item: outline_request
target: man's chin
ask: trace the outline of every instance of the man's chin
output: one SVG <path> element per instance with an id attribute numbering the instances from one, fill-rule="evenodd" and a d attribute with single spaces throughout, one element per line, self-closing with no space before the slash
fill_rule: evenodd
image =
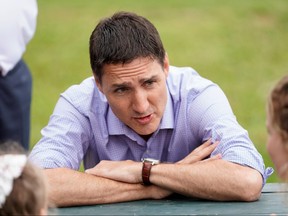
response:
<path id="1" fill-rule="evenodd" d="M 143 136 L 150 136 L 157 130 L 155 129 L 143 130 L 143 127 L 141 131 L 141 129 L 137 130 L 134 130 L 138 135 Z"/>
<path id="2" fill-rule="evenodd" d="M 137 124 L 138 125 L 132 125 L 135 127 L 129 127 L 134 131 L 139 135 L 142 136 L 151 136 L 157 129 L 159 125 L 159 123 L 157 126 L 154 124 L 141 125 Z"/>

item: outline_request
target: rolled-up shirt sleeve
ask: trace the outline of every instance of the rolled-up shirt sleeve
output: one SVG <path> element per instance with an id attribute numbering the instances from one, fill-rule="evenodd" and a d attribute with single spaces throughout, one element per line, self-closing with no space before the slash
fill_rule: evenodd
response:
<path id="1" fill-rule="evenodd" d="M 203 142 L 211 137 L 213 141 L 221 141 L 211 155 L 212 156 L 220 153 L 222 155 L 222 159 L 258 170 L 261 174 L 263 178 L 263 184 L 265 184 L 266 180 L 273 173 L 273 169 L 269 167 L 266 169 L 262 156 L 257 150 L 252 141 L 250 140 L 248 132 L 238 123 L 236 118 L 224 93 L 217 85 L 211 85 L 199 94 L 197 98 L 190 104 L 190 113 L 193 113 L 190 124 L 197 124 L 198 128 L 194 127 L 197 135 Z"/>
<path id="2" fill-rule="evenodd" d="M 29 159 L 34 163 L 43 168 L 51 168 L 64 167 L 73 169 L 78 170 L 84 155 L 88 147 L 89 141 L 92 135 L 90 126 L 88 118 L 81 114 L 65 97 L 61 96 L 59 99 L 51 116 L 49 122 L 47 126 L 41 130 L 42 137 L 38 143 L 34 147 L 32 151 L 29 156 Z"/>

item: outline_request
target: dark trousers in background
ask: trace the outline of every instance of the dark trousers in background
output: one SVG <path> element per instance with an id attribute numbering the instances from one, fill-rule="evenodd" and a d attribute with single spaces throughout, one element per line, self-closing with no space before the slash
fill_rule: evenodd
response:
<path id="1" fill-rule="evenodd" d="M 5 76 L 0 75 L 0 142 L 3 142 L 7 140 L 17 141 L 27 150 L 29 149 L 30 127 L 30 112 L 32 92 L 32 77 L 28 67 L 23 60 L 20 60 L 12 70 Z"/>

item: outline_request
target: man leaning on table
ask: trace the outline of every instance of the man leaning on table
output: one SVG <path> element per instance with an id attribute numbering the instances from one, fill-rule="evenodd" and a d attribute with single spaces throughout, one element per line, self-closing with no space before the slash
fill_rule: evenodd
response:
<path id="1" fill-rule="evenodd" d="M 156 28 L 144 17 L 128 12 L 119 12 L 108 18 L 101 20 L 92 33 L 90 40 L 90 61 L 94 76 L 84 80 L 81 84 L 72 86 L 61 95 L 48 124 L 42 131 L 42 138 L 35 146 L 30 155 L 30 160 L 44 168 L 50 184 L 49 198 L 58 206 L 84 205 L 119 202 L 143 199 L 162 199 L 174 193 L 211 200 L 228 200 L 253 201 L 258 199 L 263 185 L 272 171 L 270 167 L 266 169 L 262 158 L 249 138 L 247 132 L 238 124 L 225 95 L 215 83 L 203 78 L 193 68 L 169 66 L 169 61 Z M 82 160 L 84 160 L 85 172 L 78 171 Z"/>

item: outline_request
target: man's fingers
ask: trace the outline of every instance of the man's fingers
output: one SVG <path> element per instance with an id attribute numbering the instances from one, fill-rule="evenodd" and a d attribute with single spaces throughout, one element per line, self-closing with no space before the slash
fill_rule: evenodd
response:
<path id="1" fill-rule="evenodd" d="M 213 151 L 217 146 L 219 143 L 219 141 L 217 141 L 212 144 L 211 144 L 212 142 L 210 138 L 209 140 L 208 140 L 200 146 L 198 147 L 194 150 L 187 156 L 182 160 L 177 163 L 194 163 L 202 160 L 208 157 Z"/>
<path id="2" fill-rule="evenodd" d="M 86 169 L 84 172 L 88 174 L 95 175 L 97 173 L 95 167 L 94 168 Z"/>
<path id="3" fill-rule="evenodd" d="M 201 145 L 195 149 L 194 148 L 193 152 L 197 152 L 202 150 L 206 148 L 211 145 L 212 141 L 211 138 L 209 139 Z"/>
<path id="4" fill-rule="evenodd" d="M 216 160 L 223 158 L 222 157 L 222 156 L 219 152 L 219 154 L 213 156 L 209 158 L 208 158 L 205 160 L 203 161 Z"/>

